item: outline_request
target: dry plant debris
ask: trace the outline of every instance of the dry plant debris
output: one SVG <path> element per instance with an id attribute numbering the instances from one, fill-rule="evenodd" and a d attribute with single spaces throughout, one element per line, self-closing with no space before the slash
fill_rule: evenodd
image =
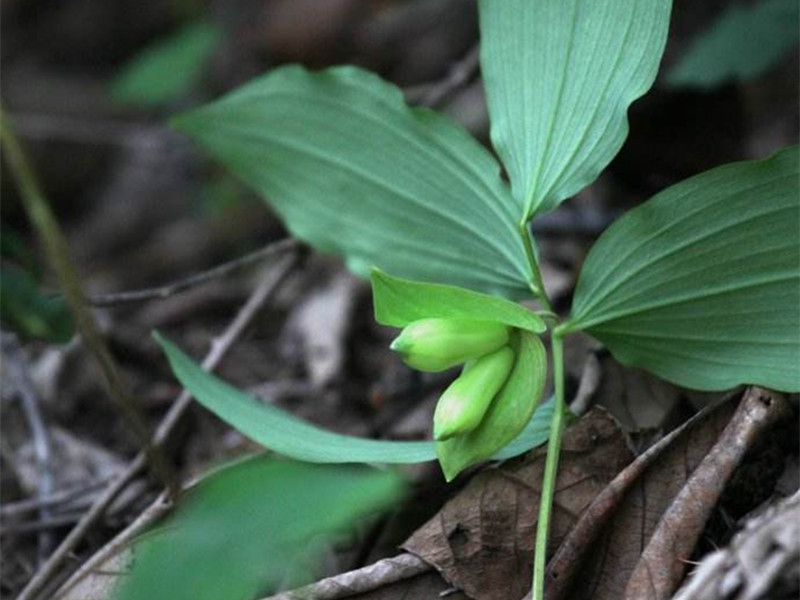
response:
<path id="1" fill-rule="evenodd" d="M 538 508 L 538 501 L 546 452 L 540 448 L 528 459 L 481 472 L 433 518 L 404 544 L 404 548 L 431 563 L 453 587 L 462 590 L 470 597 L 488 600 L 518 600 L 528 591 Z M 580 515 L 603 488 L 632 458 L 623 435 L 609 414 L 596 408 L 567 431 L 564 440 L 564 457 L 557 481 L 554 526 L 551 543 L 555 549 Z"/>
<path id="2" fill-rule="evenodd" d="M 555 555 L 548 568 L 549 600 L 615 599 L 644 600 L 670 597 L 681 582 L 690 554 L 729 478 L 747 451 L 777 422 L 792 414 L 784 396 L 751 387 L 737 405 L 730 401 L 702 413 L 641 456 L 618 476 L 593 502 Z"/>
<path id="3" fill-rule="evenodd" d="M 737 534 L 728 546 L 706 556 L 692 574 L 685 586 L 674 596 L 674 600 L 756 600 L 760 598 L 795 598 L 796 585 L 800 577 L 800 491 L 792 496 L 770 506 L 764 513 L 748 518 L 742 531 Z"/>

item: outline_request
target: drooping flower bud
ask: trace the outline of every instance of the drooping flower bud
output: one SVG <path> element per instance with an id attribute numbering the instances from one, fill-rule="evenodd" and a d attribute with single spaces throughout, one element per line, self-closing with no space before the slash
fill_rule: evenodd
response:
<path id="1" fill-rule="evenodd" d="M 498 322 L 463 319 L 452 319 L 431 318 L 416 321 L 405 327 L 401 333 L 391 344 L 391 349 L 399 353 L 406 364 L 420 371 L 439 372 L 494 351 L 504 346 L 509 340 L 510 327 Z"/>
<path id="2" fill-rule="evenodd" d="M 469 432 L 479 426 L 493 399 L 506 381 L 514 363 L 515 354 L 511 348 L 507 346 L 467 364 L 462 373 L 445 391 L 438 401 L 434 416 L 434 438 L 438 441 L 445 440 L 453 436 Z"/>

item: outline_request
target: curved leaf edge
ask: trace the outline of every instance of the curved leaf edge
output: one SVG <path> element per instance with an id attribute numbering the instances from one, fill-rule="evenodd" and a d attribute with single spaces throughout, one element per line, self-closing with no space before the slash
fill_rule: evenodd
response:
<path id="1" fill-rule="evenodd" d="M 395 277 L 378 268 L 372 268 L 371 275 L 375 320 L 380 324 L 393 327 L 403 327 L 421 318 L 456 318 L 495 321 L 536 334 L 542 334 L 547 328 L 545 321 L 538 315 L 521 305 L 508 299 L 446 284 L 430 283 Z M 427 295 L 434 297 L 433 303 L 422 299 Z M 403 300 L 395 301 L 399 297 Z"/>
<path id="2" fill-rule="evenodd" d="M 690 374 L 678 373 L 672 368 L 655 366 L 650 362 L 625 349 L 611 348 L 614 344 L 612 340 L 614 336 L 625 337 L 622 333 L 603 332 L 603 325 L 612 321 L 617 317 L 605 318 L 587 319 L 587 313 L 591 313 L 592 306 L 578 314 L 571 314 L 555 331 L 563 335 L 580 331 L 591 335 L 608 346 L 617 360 L 627 367 L 644 369 L 666 380 L 685 387 L 701 391 L 719 391 L 733 388 L 742 385 L 758 385 L 790 393 L 800 392 L 800 367 L 798 367 L 798 377 L 794 385 L 784 385 L 776 386 L 772 379 L 750 378 L 746 381 L 739 377 L 705 375 L 701 377 L 695 377 Z M 652 203 L 678 191 L 691 188 L 698 180 L 710 175 L 719 175 L 745 167 L 764 169 L 777 169 L 782 162 L 794 164 L 796 168 L 800 159 L 800 145 L 794 145 L 782 149 L 762 159 L 737 161 L 721 165 L 692 176 L 664 189 L 645 202 L 622 215 L 604 231 L 600 238 L 595 243 L 596 247 L 601 238 L 621 226 L 621 221 L 631 214 L 636 214 L 640 211 L 652 210 Z M 583 263 L 588 264 L 591 253 Z M 795 175 L 800 184 L 800 174 Z M 576 286 L 575 298 L 579 298 Z"/>
<path id="3" fill-rule="evenodd" d="M 308 423 L 280 409 L 262 402 L 207 372 L 159 332 L 154 331 L 153 336 L 164 352 L 175 376 L 200 404 L 250 439 L 283 456 L 311 463 L 411 464 L 436 460 L 435 444 L 431 441 L 382 441 L 335 433 Z M 550 399 L 540 405 L 524 429 L 512 442 L 492 456 L 490 460 L 505 460 L 519 455 L 546 442 L 549 436 L 554 402 Z"/>
<path id="4" fill-rule="evenodd" d="M 517 246 L 519 261 L 515 261 L 509 257 L 508 270 L 502 273 L 503 279 L 496 291 L 508 297 L 522 299 L 529 293 L 529 283 L 531 279 L 523 245 L 517 232 L 518 220 L 515 211 L 516 207 L 510 187 L 502 178 L 503 168 L 499 160 L 458 122 L 445 114 L 426 107 L 412 106 L 407 103 L 401 89 L 373 72 L 353 65 L 341 65 L 313 71 L 297 63 L 276 68 L 247 82 L 218 99 L 173 117 L 168 121 L 171 128 L 188 136 L 219 163 L 229 170 L 195 131 L 201 128 L 207 119 L 213 119 L 208 110 L 226 102 L 239 101 L 249 95 L 257 95 L 267 79 L 277 82 L 281 80 L 298 78 L 318 82 L 333 81 L 337 83 L 354 85 L 350 81 L 363 82 L 374 91 L 377 100 L 418 122 L 425 127 L 434 123 L 466 145 L 477 158 L 476 169 L 481 169 L 481 177 L 485 182 L 490 178 L 496 180 L 496 191 L 504 196 L 495 198 L 505 214 L 498 216 L 508 231 L 508 239 Z M 291 223 L 283 221 L 294 236 L 322 252 L 340 257 L 352 272 L 362 277 L 368 277 L 373 264 L 365 264 L 358 258 L 349 255 L 340 248 L 321 244 Z M 251 189 L 263 196 L 253 185 L 237 175 Z"/>

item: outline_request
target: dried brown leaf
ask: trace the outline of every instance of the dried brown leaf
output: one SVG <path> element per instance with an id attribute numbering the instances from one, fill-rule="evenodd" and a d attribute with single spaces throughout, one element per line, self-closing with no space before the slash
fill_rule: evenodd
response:
<path id="1" fill-rule="evenodd" d="M 545 449 L 539 449 L 527 460 L 514 462 L 480 473 L 432 519 L 421 528 L 404 544 L 404 548 L 434 565 L 451 585 L 480 600 L 519 600 L 530 588 L 533 548 L 545 454 Z M 606 411 L 595 409 L 567 430 L 564 439 L 562 459 L 558 477 L 551 537 L 551 550 L 556 547 L 595 496 L 633 458 L 622 433 Z"/>
<path id="2" fill-rule="evenodd" d="M 602 375 L 600 383 L 593 398 L 597 404 L 606 408 L 612 413 L 626 431 L 634 431 L 659 428 L 663 427 L 678 407 L 681 399 L 681 391 L 675 386 L 644 370 L 626 367 L 617 362 L 608 352 L 601 352 L 598 357 L 600 370 Z"/>
<path id="3" fill-rule="evenodd" d="M 548 599 L 596 600 L 628 598 L 639 600 L 668 597 L 680 582 L 688 558 L 727 480 L 752 442 L 775 420 L 786 416 L 786 404 L 782 397 L 751 388 L 739 404 L 730 401 L 702 413 L 642 455 L 616 478 L 595 500 L 561 546 L 548 567 L 547 583 Z"/>
<path id="4" fill-rule="evenodd" d="M 680 585 L 691 553 L 729 479 L 750 448 L 773 424 L 791 415 L 791 409 L 782 396 L 756 388 L 750 388 L 717 442 L 690 477 L 662 516 L 626 586 L 625 600 L 667 600 Z"/>

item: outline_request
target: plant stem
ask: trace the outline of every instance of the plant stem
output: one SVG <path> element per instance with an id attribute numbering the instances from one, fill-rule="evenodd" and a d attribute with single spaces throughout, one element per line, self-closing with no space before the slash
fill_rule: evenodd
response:
<path id="1" fill-rule="evenodd" d="M 560 452 L 566 417 L 566 407 L 564 393 L 563 345 L 562 334 L 558 331 L 554 331 L 551 340 L 554 370 L 555 398 L 555 407 L 552 420 L 541 494 L 536 536 L 532 588 L 532 600 L 544 600 L 544 583 L 548 541 Z"/>
<path id="2" fill-rule="evenodd" d="M 552 419 L 541 494 L 536 536 L 532 588 L 532 600 L 544 600 L 544 583 L 546 566 L 547 548 L 561 445 L 566 418 L 566 408 L 564 394 L 563 337 L 559 325 L 553 329 L 551 339 L 554 374 L 555 396 L 555 408 Z M 557 321 L 545 289 L 540 270 L 533 249 L 530 233 L 527 226 L 527 221 L 523 218 L 518 226 L 531 272 L 530 288 L 548 315 L 547 321 L 552 325 Z"/>
<path id="3" fill-rule="evenodd" d="M 530 234 L 527 226 L 527 222 L 524 220 L 518 224 L 518 230 L 522 240 L 526 255 L 531 271 L 531 277 L 530 286 L 533 293 L 544 309 L 552 314 L 553 310 L 545 289 L 538 264 L 534 253 Z"/>
<path id="4" fill-rule="evenodd" d="M 57 276 L 61 290 L 71 309 L 76 325 L 88 348 L 98 362 L 106 382 L 110 395 L 118 404 L 141 441 L 156 473 L 171 492 L 177 493 L 178 485 L 161 450 L 152 446 L 150 433 L 136 403 L 129 394 L 121 378 L 117 364 L 95 325 L 93 317 L 88 307 L 78 271 L 71 258 L 67 242 L 53 213 L 43 193 L 33 170 L 13 130 L 5 107 L 0 104 L 0 142 L 2 146 L 3 156 L 18 187 L 23 206 L 32 225 L 43 243 L 47 257 Z"/>

